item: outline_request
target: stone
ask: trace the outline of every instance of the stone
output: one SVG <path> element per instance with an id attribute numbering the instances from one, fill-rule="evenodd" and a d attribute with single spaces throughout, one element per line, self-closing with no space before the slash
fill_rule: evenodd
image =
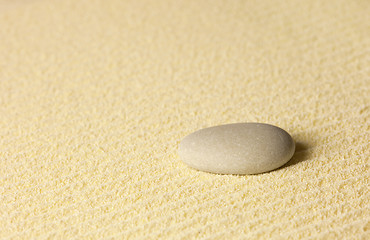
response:
<path id="1" fill-rule="evenodd" d="M 261 123 L 234 123 L 201 129 L 185 137 L 179 144 L 179 155 L 182 161 L 191 167 L 202 171 L 223 174 L 256 174 L 270 171 L 279 168 L 290 160 L 295 151 L 295 144 L 291 136 L 284 130 L 278 127 L 272 125 Z"/>

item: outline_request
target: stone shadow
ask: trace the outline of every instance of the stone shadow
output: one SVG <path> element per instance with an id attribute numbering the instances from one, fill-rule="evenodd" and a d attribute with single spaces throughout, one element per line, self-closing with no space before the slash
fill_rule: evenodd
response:
<path id="1" fill-rule="evenodd" d="M 310 144 L 300 141 L 299 140 L 296 144 L 295 152 L 292 158 L 284 165 L 280 168 L 283 168 L 291 166 L 307 160 L 309 159 L 310 155 L 309 151 L 308 150 L 313 146 L 310 146 Z"/>

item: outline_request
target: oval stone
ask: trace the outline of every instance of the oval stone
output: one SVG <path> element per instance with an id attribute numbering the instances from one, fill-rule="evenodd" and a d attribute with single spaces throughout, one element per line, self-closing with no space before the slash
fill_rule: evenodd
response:
<path id="1" fill-rule="evenodd" d="M 272 125 L 261 123 L 235 123 L 207 128 L 199 130 L 187 136 L 180 142 L 179 149 L 179 155 L 183 162 L 193 168 L 207 172 L 225 174 L 256 174 L 270 171 L 280 167 L 289 161 L 293 155 L 295 150 L 295 144 L 291 136 L 284 130 L 278 127 Z"/>

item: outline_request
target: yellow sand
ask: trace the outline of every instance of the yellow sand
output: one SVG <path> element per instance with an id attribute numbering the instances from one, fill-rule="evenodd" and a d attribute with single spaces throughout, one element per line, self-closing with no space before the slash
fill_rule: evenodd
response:
<path id="1" fill-rule="evenodd" d="M 213 1 L 67 0 L 0 0 L 0 239 L 33 239 L 107 238 L 154 239 L 370 239 L 370 196 L 369 189 L 370 117 L 370 1 L 364 0 Z M 252 121 L 269 123 L 282 127 L 291 133 L 297 143 L 297 151 L 288 165 L 276 171 L 252 176 L 213 175 L 190 169 L 179 160 L 176 146 L 185 135 L 202 128 L 227 123 Z"/>

